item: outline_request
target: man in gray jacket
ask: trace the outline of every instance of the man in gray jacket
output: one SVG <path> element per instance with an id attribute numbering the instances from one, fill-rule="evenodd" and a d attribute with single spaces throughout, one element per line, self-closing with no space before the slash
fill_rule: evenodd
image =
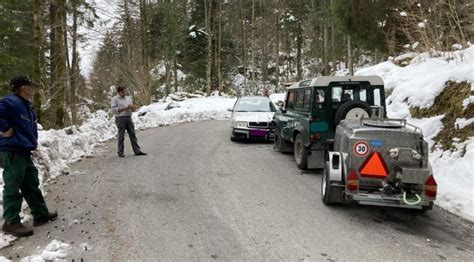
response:
<path id="1" fill-rule="evenodd" d="M 112 110 L 115 115 L 115 120 L 118 130 L 118 157 L 124 157 L 124 135 L 126 130 L 128 134 L 131 142 L 131 143 L 134 154 L 138 156 L 147 155 L 147 154 L 141 151 L 140 147 L 137 142 L 134 125 L 131 116 L 132 116 L 132 112 L 136 110 L 137 106 L 133 104 L 132 100 L 127 94 L 127 89 L 123 86 L 117 86 L 116 90 L 118 95 L 114 96 L 111 101 L 111 106 Z"/>

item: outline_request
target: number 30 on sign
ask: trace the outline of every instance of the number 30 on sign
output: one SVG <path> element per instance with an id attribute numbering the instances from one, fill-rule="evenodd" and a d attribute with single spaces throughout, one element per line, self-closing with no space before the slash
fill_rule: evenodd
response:
<path id="1" fill-rule="evenodd" d="M 354 146 L 354 153 L 358 156 L 365 156 L 369 151 L 369 147 L 367 143 L 362 141 L 358 141 Z"/>

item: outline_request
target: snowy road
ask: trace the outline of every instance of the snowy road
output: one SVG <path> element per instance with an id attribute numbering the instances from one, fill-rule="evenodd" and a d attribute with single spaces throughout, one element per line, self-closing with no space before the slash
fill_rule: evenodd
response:
<path id="1" fill-rule="evenodd" d="M 320 172 L 299 172 L 291 156 L 274 152 L 270 143 L 234 143 L 229 140 L 229 121 L 205 121 L 146 130 L 138 133 L 139 142 L 148 156 L 136 157 L 131 154 L 128 138 L 126 142 L 126 158 L 116 158 L 116 141 L 109 142 L 98 156 L 75 164 L 71 168 L 71 175 L 59 177 L 55 184 L 46 186 L 49 192 L 47 198 L 50 208 L 59 210 L 60 220 L 36 229 L 33 237 L 16 241 L 13 246 L 0 250 L 5 257 L 14 259 L 32 254 L 38 245 L 43 247 L 54 238 L 72 245 L 68 260 L 100 261 L 210 261 L 214 260 L 265 261 L 386 261 L 401 260 L 432 261 L 467 261 L 474 257 L 474 226 L 438 208 L 426 214 L 417 216 L 406 210 L 359 206 L 325 207 L 320 200 Z"/>

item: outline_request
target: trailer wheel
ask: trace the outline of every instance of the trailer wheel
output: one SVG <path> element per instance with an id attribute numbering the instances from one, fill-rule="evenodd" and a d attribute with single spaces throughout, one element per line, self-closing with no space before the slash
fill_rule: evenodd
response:
<path id="1" fill-rule="evenodd" d="M 347 119 L 359 119 L 363 116 L 367 118 L 368 117 L 370 116 L 370 106 L 368 103 L 361 101 L 349 101 L 347 102 L 342 104 L 337 110 L 335 116 L 335 125 L 337 126 L 342 120 Z"/>
<path id="2" fill-rule="evenodd" d="M 302 170 L 306 170 L 307 169 L 308 151 L 307 147 L 304 145 L 301 134 L 297 134 L 294 145 L 294 157 L 298 168 Z"/>
<path id="3" fill-rule="evenodd" d="M 321 189 L 322 199 L 324 204 L 329 206 L 344 202 L 342 198 L 342 188 L 336 187 L 331 185 L 329 177 L 329 165 L 327 161 L 326 163 L 323 172 L 323 174 L 321 184 Z"/>
<path id="4" fill-rule="evenodd" d="M 432 210 L 434 205 L 433 201 L 432 200 L 428 206 L 422 206 L 422 208 L 420 209 L 415 209 L 413 213 L 416 214 L 423 214 L 430 210 Z"/>

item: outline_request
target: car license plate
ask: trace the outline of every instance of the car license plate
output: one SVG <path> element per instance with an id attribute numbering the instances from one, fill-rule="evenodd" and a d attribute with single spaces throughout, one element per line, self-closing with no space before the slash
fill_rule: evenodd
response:
<path id="1" fill-rule="evenodd" d="M 267 131 L 259 130 L 250 130 L 249 133 L 250 136 L 261 137 L 265 137 L 267 135 Z"/>

